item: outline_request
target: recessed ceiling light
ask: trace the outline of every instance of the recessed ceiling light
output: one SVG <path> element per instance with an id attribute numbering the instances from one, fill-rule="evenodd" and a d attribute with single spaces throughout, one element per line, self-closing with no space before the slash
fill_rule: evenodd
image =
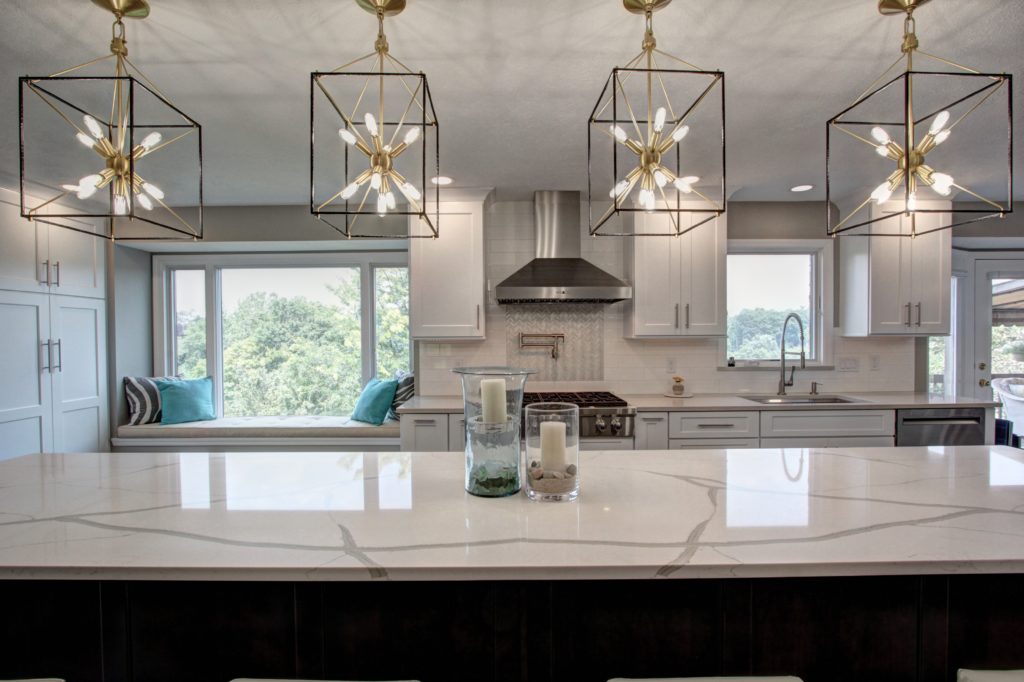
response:
<path id="1" fill-rule="evenodd" d="M 805 185 L 800 185 L 792 187 L 790 191 L 798 193 L 805 192 L 814 189 L 814 185 L 808 184 L 803 184 Z"/>
<path id="2" fill-rule="evenodd" d="M 444 186 L 452 184 L 454 180 L 450 177 L 444 176 L 437 176 L 430 179 L 433 184 Z"/>

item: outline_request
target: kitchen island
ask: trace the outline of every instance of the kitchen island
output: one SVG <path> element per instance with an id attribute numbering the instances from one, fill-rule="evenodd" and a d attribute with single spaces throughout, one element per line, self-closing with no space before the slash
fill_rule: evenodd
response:
<path id="1" fill-rule="evenodd" d="M 462 491 L 463 457 L 456 453 L 185 453 L 32 455 L 0 463 L 0 569 L 4 602 L 22 617 L 4 623 L 4 675 L 61 675 L 78 680 L 225 680 L 241 675 L 348 679 L 601 680 L 618 675 L 793 673 L 813 680 L 946 680 L 957 667 L 1023 667 L 1024 607 L 1024 452 L 1006 447 L 719 450 L 676 452 L 597 452 L 581 454 L 582 497 L 573 504 L 539 504 L 518 495 L 501 499 L 473 498 Z"/>

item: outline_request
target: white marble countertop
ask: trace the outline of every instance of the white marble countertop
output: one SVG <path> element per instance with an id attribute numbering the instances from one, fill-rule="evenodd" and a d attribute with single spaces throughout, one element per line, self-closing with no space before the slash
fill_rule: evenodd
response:
<path id="1" fill-rule="evenodd" d="M 893 409 L 939 407 L 993 407 L 998 403 L 967 397 L 950 397 L 908 392 L 842 392 L 838 394 L 859 401 L 851 403 L 817 404 L 763 404 L 752 401 L 735 394 L 698 394 L 690 398 L 672 398 L 661 395 L 641 394 L 624 394 L 619 396 L 640 411 L 717 411 L 808 410 Z M 399 408 L 398 413 L 459 413 L 463 411 L 463 400 L 461 396 L 415 396 Z"/>
<path id="2" fill-rule="evenodd" d="M 148 453 L 33 455 L 0 462 L 0 573 L 7 578 L 293 580 L 400 580 L 749 577 L 890 574 L 1024 572 L 1024 451 L 998 446 L 964 447 L 722 450 L 581 453 L 581 498 L 573 503 L 536 503 L 521 494 L 501 499 L 476 498 L 464 493 L 462 453 Z"/>

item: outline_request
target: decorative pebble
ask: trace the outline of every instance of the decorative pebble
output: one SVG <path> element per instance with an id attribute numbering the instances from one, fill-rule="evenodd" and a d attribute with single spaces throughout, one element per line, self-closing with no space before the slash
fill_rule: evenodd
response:
<path id="1" fill-rule="evenodd" d="M 544 471 L 542 477 L 545 479 L 554 479 L 555 477 L 555 473 L 557 472 L 551 471 Z"/>
<path id="2" fill-rule="evenodd" d="M 574 464 L 570 464 L 567 468 L 565 473 L 569 476 L 575 476 L 577 472 L 577 466 Z"/>
<path id="3" fill-rule="evenodd" d="M 553 473 L 552 471 L 553 478 L 559 480 L 565 479 L 566 477 L 565 473 L 558 471 L 554 471 Z"/>
<path id="4" fill-rule="evenodd" d="M 530 462 L 530 468 L 539 468 L 540 466 L 540 462 L 536 460 Z"/>
<path id="5" fill-rule="evenodd" d="M 537 480 L 541 479 L 545 473 L 539 468 L 531 468 L 529 474 L 532 479 Z"/>

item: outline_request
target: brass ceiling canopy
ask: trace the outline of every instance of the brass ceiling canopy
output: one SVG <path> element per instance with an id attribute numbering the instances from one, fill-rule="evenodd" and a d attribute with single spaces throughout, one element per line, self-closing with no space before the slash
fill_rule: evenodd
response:
<path id="1" fill-rule="evenodd" d="M 364 10 L 375 15 L 380 12 L 385 16 L 394 16 L 399 14 L 406 8 L 406 0 L 356 0 L 357 4 Z"/>
<path id="2" fill-rule="evenodd" d="M 142 19 L 148 17 L 150 13 L 150 7 L 147 0 L 91 0 L 94 4 L 109 11 L 117 16 Z"/>
<path id="3" fill-rule="evenodd" d="M 898 14 L 911 13 L 920 6 L 927 4 L 931 0 L 879 0 L 878 5 L 879 12 L 884 15 L 894 15 Z"/>
<path id="4" fill-rule="evenodd" d="M 643 15 L 649 12 L 654 12 L 659 10 L 670 4 L 672 0 L 623 0 L 623 6 L 629 12 L 634 14 Z"/>

